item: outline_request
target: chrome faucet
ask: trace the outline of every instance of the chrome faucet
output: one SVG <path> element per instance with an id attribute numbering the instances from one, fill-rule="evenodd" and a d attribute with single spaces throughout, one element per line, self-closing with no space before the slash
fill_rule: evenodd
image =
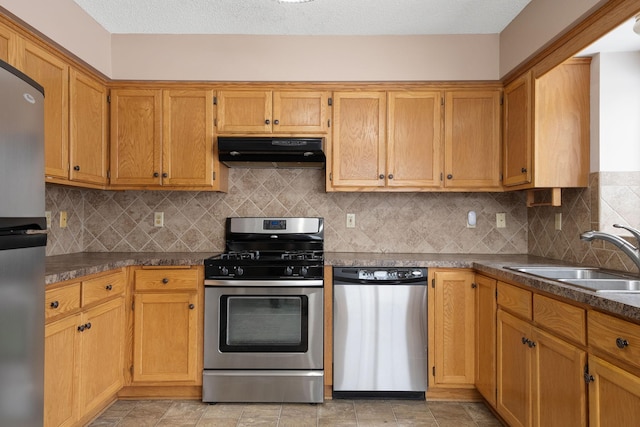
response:
<path id="1" fill-rule="evenodd" d="M 640 249 L 619 236 L 603 232 L 595 231 L 588 231 L 580 234 L 580 239 L 586 241 L 591 241 L 595 239 L 603 240 L 616 246 L 629 256 L 638 268 L 640 271 Z M 639 247 L 640 245 L 640 230 L 618 224 L 614 224 L 613 227 L 627 230 L 635 237 L 638 242 Z"/>

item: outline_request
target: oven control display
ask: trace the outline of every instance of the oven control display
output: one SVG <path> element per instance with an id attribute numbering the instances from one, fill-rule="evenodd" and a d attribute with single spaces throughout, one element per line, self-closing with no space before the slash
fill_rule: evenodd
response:
<path id="1" fill-rule="evenodd" d="M 276 220 L 263 220 L 263 229 L 266 230 L 286 230 L 286 223 L 287 223 L 285 219 L 280 219 Z"/>

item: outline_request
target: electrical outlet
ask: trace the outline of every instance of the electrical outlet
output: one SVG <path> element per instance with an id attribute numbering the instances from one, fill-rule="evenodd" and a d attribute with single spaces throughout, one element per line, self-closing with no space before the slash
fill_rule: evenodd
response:
<path id="1" fill-rule="evenodd" d="M 496 213 L 496 227 L 499 228 L 506 228 L 506 213 Z"/>
<path id="2" fill-rule="evenodd" d="M 562 213 L 555 213 L 555 230 L 559 230 L 558 231 L 562 230 Z"/>
<path id="3" fill-rule="evenodd" d="M 60 218 L 59 222 L 60 228 L 66 228 L 68 224 L 68 220 L 67 213 L 66 211 L 61 211 L 60 214 Z"/>
<path id="4" fill-rule="evenodd" d="M 155 212 L 154 215 L 154 226 L 157 227 L 164 227 L 164 212 Z"/>
<path id="5" fill-rule="evenodd" d="M 349 228 L 355 228 L 355 214 L 349 213 L 348 212 L 346 219 L 346 227 Z"/>
<path id="6" fill-rule="evenodd" d="M 52 216 L 51 211 L 45 211 L 46 225 L 47 229 L 51 229 L 52 223 Z"/>

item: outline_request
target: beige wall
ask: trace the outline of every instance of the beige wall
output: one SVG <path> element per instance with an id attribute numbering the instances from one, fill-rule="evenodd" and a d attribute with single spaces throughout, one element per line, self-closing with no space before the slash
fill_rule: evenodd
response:
<path id="1" fill-rule="evenodd" d="M 606 3 L 606 0 L 532 0 L 529 4 L 500 34 L 500 61 L 499 72 L 502 77 L 564 33 L 566 29 L 572 27 L 596 9 Z"/>
<path id="2" fill-rule="evenodd" d="M 113 35 L 113 79 L 166 80 L 282 81 L 366 81 L 389 80 L 498 80 L 499 35 L 405 36 L 237 36 L 214 35 Z"/>
<path id="3" fill-rule="evenodd" d="M 0 5 L 40 31 L 106 75 L 118 79 L 158 79 L 307 81 L 324 80 L 497 80 L 551 41 L 582 17 L 607 0 L 534 0 L 500 35 L 440 36 L 340 37 L 189 36 L 171 35 L 160 36 L 110 35 L 71 0 L 0 0 Z"/>

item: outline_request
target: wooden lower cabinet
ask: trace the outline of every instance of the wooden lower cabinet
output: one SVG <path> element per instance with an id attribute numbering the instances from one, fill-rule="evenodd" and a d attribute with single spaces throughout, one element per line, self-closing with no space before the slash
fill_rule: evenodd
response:
<path id="1" fill-rule="evenodd" d="M 133 318 L 133 346 L 131 382 L 133 386 L 152 386 L 171 385 L 194 386 L 202 384 L 202 338 L 203 304 L 202 267 L 195 268 L 143 268 L 134 271 Z"/>
<path id="2" fill-rule="evenodd" d="M 429 288 L 429 335 L 435 337 L 429 346 L 430 351 L 431 369 L 430 387 L 450 387 L 473 388 L 475 379 L 474 375 L 475 355 L 475 309 L 474 274 L 471 270 L 456 269 L 449 270 L 431 269 L 430 274 L 431 282 Z"/>
<path id="3" fill-rule="evenodd" d="M 497 412 L 512 426 L 532 426 L 541 427 L 554 425 L 563 426 L 587 426 L 586 388 L 583 378 L 586 355 L 585 351 L 546 332 L 500 309 L 497 315 Z"/>
<path id="4" fill-rule="evenodd" d="M 496 403 L 496 316 L 497 312 L 496 289 L 496 280 L 480 275 L 476 275 L 475 280 L 476 297 L 475 300 L 475 341 L 476 347 L 475 384 L 478 391 L 486 400 L 491 406 L 495 407 Z"/>
<path id="5" fill-rule="evenodd" d="M 46 291 L 46 309 L 54 312 L 58 309 L 65 308 L 58 314 L 50 314 L 45 328 L 44 359 L 44 427 L 81 425 L 87 422 L 114 399 L 119 389 L 123 386 L 124 374 L 123 368 L 125 340 L 124 307 L 123 289 L 114 284 L 124 281 L 125 274 L 122 269 L 112 274 L 102 274 L 81 282 L 71 283 Z M 104 297 L 82 305 L 79 303 L 81 294 L 88 294 L 87 289 L 95 289 L 95 283 L 111 286 Z"/>
<path id="6" fill-rule="evenodd" d="M 640 377 L 595 356 L 589 355 L 589 372 L 591 376 L 591 381 L 589 387 L 589 427 L 627 426 L 638 425 L 640 418 Z"/>

